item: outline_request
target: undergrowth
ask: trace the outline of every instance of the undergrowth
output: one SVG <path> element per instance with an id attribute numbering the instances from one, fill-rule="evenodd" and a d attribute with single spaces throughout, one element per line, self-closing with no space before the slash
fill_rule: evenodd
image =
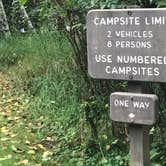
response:
<path id="1" fill-rule="evenodd" d="M 95 140 L 92 140 L 90 128 L 85 115 L 85 109 L 87 102 L 82 100 L 82 96 L 86 96 L 86 85 L 75 63 L 72 50 L 70 45 L 66 38 L 62 34 L 55 32 L 51 32 L 47 29 L 43 29 L 36 33 L 30 34 L 18 35 L 9 39 L 3 40 L 0 43 L 0 57 L 1 71 L 9 74 L 10 78 L 15 82 L 16 91 L 22 90 L 29 97 L 28 110 L 29 118 L 33 121 L 40 121 L 42 125 L 35 128 L 36 138 L 41 139 L 50 136 L 54 138 L 53 144 L 45 144 L 53 150 L 53 159 L 56 161 L 57 165 L 70 166 L 80 165 L 90 166 L 127 166 L 129 158 L 127 144 L 126 140 L 121 140 L 114 137 L 111 132 L 112 128 L 108 115 L 108 102 L 106 105 L 105 100 L 95 98 L 93 102 L 89 103 L 96 109 L 99 109 L 103 113 L 96 123 L 99 137 Z M 101 104 L 103 108 L 99 108 Z"/>

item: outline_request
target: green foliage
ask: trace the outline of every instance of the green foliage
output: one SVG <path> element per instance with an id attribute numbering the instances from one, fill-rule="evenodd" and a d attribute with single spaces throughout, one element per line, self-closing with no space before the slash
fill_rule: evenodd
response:
<path id="1" fill-rule="evenodd" d="M 18 59 L 22 59 L 20 58 L 24 55 L 16 54 L 16 51 L 21 48 L 20 47 L 19 45 L 13 45 L 13 42 L 15 42 L 15 40 L 11 38 L 4 40 L 0 42 L 0 51 L 1 49 L 0 54 L 1 52 L 0 57 L 1 68 L 3 66 L 9 66 L 16 63 Z"/>
<path id="2" fill-rule="evenodd" d="M 10 2 L 11 3 L 6 5 L 9 5 L 6 12 L 7 14 L 9 25 L 11 31 L 13 32 L 17 32 L 22 28 L 24 27 L 25 29 L 24 19 L 22 14 L 20 10 L 20 5 L 21 5 L 18 0 L 12 0 L 14 1 Z"/>
<path id="3" fill-rule="evenodd" d="M 166 1 L 165 0 L 162 0 L 158 1 L 158 7 L 166 7 Z"/>
<path id="4" fill-rule="evenodd" d="M 51 32 L 45 29 L 42 29 L 37 33 L 30 35 L 29 34 L 21 36 L 17 35 L 16 37 L 9 40 L 1 41 L 1 48 L 0 53 L 4 55 L 0 57 L 1 69 L 4 73 L 8 68 L 8 72 L 15 84 L 16 91 L 22 90 L 29 98 L 28 106 L 29 114 L 29 119 L 38 123 L 38 120 L 42 121 L 42 126 L 33 128 L 38 140 L 49 136 L 53 136 L 56 142 L 52 148 L 54 152 L 54 160 L 63 165 L 89 165 L 89 163 L 94 162 L 94 165 L 105 165 L 109 163 L 126 163 L 127 159 L 125 158 L 127 151 L 123 152 L 123 149 L 127 149 L 125 145 L 119 145 L 110 138 L 114 138 L 111 135 L 111 125 L 108 119 L 107 113 L 108 105 L 106 105 L 102 102 L 103 107 L 101 109 L 99 103 L 100 99 L 91 98 L 91 102 L 88 102 L 81 99 L 82 93 L 82 89 L 84 89 L 86 85 L 82 76 L 81 76 L 73 57 L 72 50 L 69 43 L 65 37 L 56 32 Z M 89 118 L 93 119 L 97 128 L 99 136 L 98 140 L 94 141 L 91 136 L 92 131 L 85 115 L 85 109 L 88 105 L 90 108 Z M 4 54 L 3 47 L 5 51 L 12 43 L 13 48 L 9 50 L 8 54 Z M 122 156 L 117 159 L 113 158 L 121 151 Z M 98 116 L 94 115 L 96 109 L 101 111 L 97 111 Z M 4 56 L 9 58 L 5 61 Z M 14 58 L 16 54 L 18 58 Z M 110 150 L 115 148 L 115 151 Z M 101 112 L 102 110 L 102 119 L 101 116 Z"/>
<path id="5" fill-rule="evenodd" d="M 20 4 L 21 5 L 25 5 L 27 1 L 28 0 L 18 0 Z"/>

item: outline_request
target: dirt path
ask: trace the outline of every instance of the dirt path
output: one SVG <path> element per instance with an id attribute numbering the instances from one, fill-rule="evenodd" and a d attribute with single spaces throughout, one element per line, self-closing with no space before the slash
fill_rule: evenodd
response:
<path id="1" fill-rule="evenodd" d="M 52 154 L 42 143 L 43 140 L 37 139 L 37 134 L 35 128 L 41 125 L 40 121 L 34 122 L 29 118 L 28 113 L 28 105 L 29 99 L 23 92 L 19 92 L 15 90 L 13 84 L 10 80 L 7 75 L 0 73 L 0 166 L 6 166 L 27 165 L 31 166 L 50 165 L 56 165 L 51 158 Z M 50 141 L 51 141 L 50 136 L 44 139 Z"/>

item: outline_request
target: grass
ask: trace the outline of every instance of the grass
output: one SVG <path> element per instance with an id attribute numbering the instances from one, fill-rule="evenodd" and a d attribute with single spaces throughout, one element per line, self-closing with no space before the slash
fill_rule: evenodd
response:
<path id="1" fill-rule="evenodd" d="M 20 92 L 20 91 L 24 93 L 28 99 L 27 110 L 26 109 L 27 117 L 26 116 L 27 122 L 22 122 L 26 124 L 32 123 L 31 130 L 35 133 L 33 139 L 39 142 L 49 137 L 53 139 L 53 143 L 46 141 L 42 144 L 45 148 L 51 148 L 53 152 L 57 154 L 52 161 L 54 161 L 60 164 L 61 162 L 68 165 L 68 161 L 71 157 L 69 154 L 73 151 L 78 151 L 82 156 L 80 147 L 75 149 L 69 150 L 68 144 L 73 142 L 76 138 L 81 136 L 79 127 L 85 119 L 80 107 L 79 97 L 81 88 L 81 78 L 78 73 L 73 58 L 69 43 L 63 36 L 56 32 L 42 31 L 38 34 L 34 34 L 25 36 L 19 36 L 1 42 L 0 45 L 1 49 L 0 54 L 1 71 L 8 74 L 13 83 L 14 87 L 13 91 Z M 19 136 L 22 133 L 28 137 L 23 131 L 19 132 L 19 128 L 16 126 L 16 132 Z M 39 154 L 39 160 L 42 164 L 42 154 Z M 77 157 L 77 162 L 82 162 L 81 157 Z M 11 148 L 8 152 L 6 148 L 6 154 L 10 154 Z M 20 136 L 19 140 L 24 140 L 26 139 Z M 73 165 L 76 161 L 69 160 Z M 34 125 L 40 123 L 39 127 Z M 29 159 L 28 156 L 21 157 Z M 47 162 L 51 165 L 51 160 Z M 63 154 L 63 149 L 65 150 L 65 154 Z M 77 123 L 77 127 L 73 126 Z M 55 145 L 57 141 L 59 145 Z M 21 144 L 24 146 L 25 142 Z M 66 161 L 63 160 L 65 156 Z M 25 129 L 25 126 L 21 127 Z M 21 158 L 18 154 L 19 158 Z"/>
<path id="2" fill-rule="evenodd" d="M 43 30 L 38 33 L 32 34 L 26 34 L 22 36 L 18 35 L 7 40 L 3 40 L 0 43 L 0 58 L 1 70 L 3 74 L 7 74 L 13 86 L 11 93 L 18 94 L 18 98 L 22 94 L 25 96 L 19 100 L 26 104 L 25 112 L 19 115 L 19 125 L 22 124 L 22 126 L 17 126 L 17 124 L 12 124 L 16 127 L 12 128 L 19 136 L 12 139 L 19 140 L 20 145 L 23 150 L 22 154 L 17 153 L 17 144 L 13 147 L 9 140 L 9 147 L 0 152 L 3 153 L 10 158 L 9 154 L 16 153 L 15 157 L 4 161 L 9 165 L 13 165 L 9 162 L 16 163 L 30 161 L 26 164 L 33 165 L 37 164 L 42 165 L 46 165 L 79 166 L 83 165 L 87 166 L 92 165 L 93 166 L 121 165 L 125 166 L 128 159 L 124 146 L 116 143 L 108 130 L 111 130 L 111 125 L 107 114 L 108 106 L 102 106 L 102 117 L 98 121 L 97 126 L 99 130 L 99 140 L 95 142 L 91 141 L 91 131 L 85 115 L 85 107 L 88 103 L 81 100 L 81 96 L 86 95 L 85 86 L 86 85 L 78 70 L 73 57 L 73 53 L 69 43 L 63 35 L 56 32 L 51 32 L 47 30 Z M 99 101 L 95 101 L 91 103 L 94 109 L 99 109 Z M 34 149 L 29 149 L 30 145 L 36 147 L 35 154 L 28 154 L 27 152 Z M 46 161 L 43 160 L 43 153 L 51 150 L 51 155 L 45 158 Z M 39 149 L 38 144 L 43 146 L 45 150 Z M 21 118 L 25 116 L 25 121 Z M 33 136 L 28 134 L 33 132 Z M 120 153 L 120 149 L 125 151 Z M 3 123 L 6 120 L 2 119 Z"/>
<path id="3" fill-rule="evenodd" d="M 13 91 L 14 89 L 13 85 L 9 78 L 4 74 L 0 72 L 0 88 L 1 92 L 0 97 L 1 95 L 0 105 L 1 109 L 0 114 L 0 165 L 4 166 L 23 165 L 35 165 L 33 166 L 40 164 L 45 157 L 43 154 L 48 153 L 48 148 L 44 147 L 40 142 L 41 142 L 41 140 L 37 138 L 33 129 L 36 126 L 35 121 L 30 121 L 32 120 L 28 118 L 27 109 L 28 104 L 29 100 L 28 96 L 27 96 L 19 91 L 19 93 Z"/>

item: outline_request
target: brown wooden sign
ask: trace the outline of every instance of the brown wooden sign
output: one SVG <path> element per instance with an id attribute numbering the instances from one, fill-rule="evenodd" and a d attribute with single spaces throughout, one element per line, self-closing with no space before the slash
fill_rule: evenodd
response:
<path id="1" fill-rule="evenodd" d="M 88 13 L 87 20 L 87 35 L 88 57 L 88 71 L 91 77 L 99 79 L 105 79 L 128 80 L 146 81 L 159 82 L 166 82 L 166 15 L 166 9 L 117 9 L 113 10 L 93 10 Z"/>
<path id="2" fill-rule="evenodd" d="M 117 93 L 112 93 L 110 99 L 110 116 L 113 121 L 129 123 L 147 125 L 151 125 L 155 123 L 157 118 L 157 103 L 158 99 L 156 95 L 148 94 L 133 93 L 121 92 L 115 92 Z"/>

